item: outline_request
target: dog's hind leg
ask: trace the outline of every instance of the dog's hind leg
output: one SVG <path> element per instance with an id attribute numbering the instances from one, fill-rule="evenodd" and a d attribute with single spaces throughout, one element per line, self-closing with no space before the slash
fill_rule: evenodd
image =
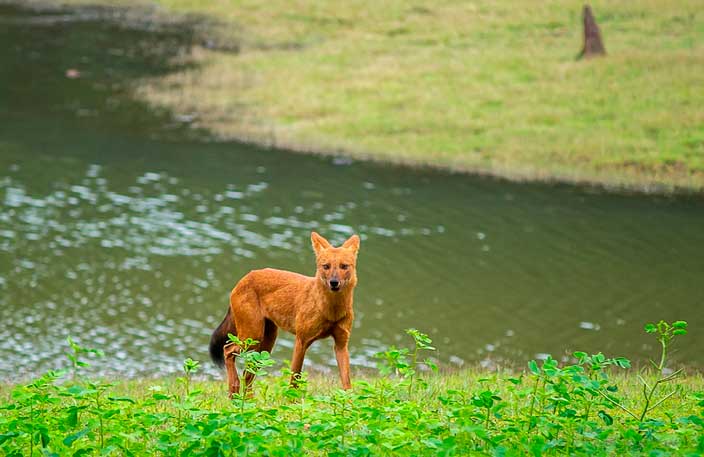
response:
<path id="1" fill-rule="evenodd" d="M 278 328 L 272 321 L 265 319 L 264 331 L 262 339 L 255 349 L 259 352 L 267 351 L 267 352 L 271 353 L 278 335 Z M 248 372 L 245 375 L 245 387 L 248 392 L 254 379 L 255 375 Z"/>
<path id="2" fill-rule="evenodd" d="M 237 335 L 242 343 L 250 339 L 258 342 L 246 350 L 259 351 L 265 335 L 266 320 L 262 313 L 257 295 L 251 286 L 251 281 L 242 280 L 236 287 L 230 298 L 230 304 L 235 326 L 238 332 Z M 234 357 L 231 362 L 231 370 L 228 365 L 228 382 L 232 381 L 230 384 L 230 395 L 239 390 L 240 384 L 237 374 Z M 247 373 L 245 368 L 245 389 L 248 390 L 254 377 L 251 373 Z M 243 348 L 237 346 L 232 350 L 235 355 L 240 353 Z M 238 388 L 233 392 L 233 386 Z"/>
<path id="3" fill-rule="evenodd" d="M 229 342 L 223 347 L 225 367 L 226 367 L 229 391 L 230 398 L 231 397 L 240 391 L 240 382 L 236 367 L 236 358 L 240 351 L 241 350 L 239 346 L 233 342 Z"/>

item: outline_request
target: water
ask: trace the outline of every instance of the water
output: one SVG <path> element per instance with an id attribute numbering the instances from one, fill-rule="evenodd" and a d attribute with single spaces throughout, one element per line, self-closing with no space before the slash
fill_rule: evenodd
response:
<path id="1" fill-rule="evenodd" d="M 121 25 L 124 14 L 116 10 L 40 11 L 0 5 L 0 294 L 0 380 L 24 377 L 65 364 L 66 335 L 106 351 L 109 357 L 93 361 L 93 371 L 128 376 L 147 376 L 176 372 L 185 356 L 206 360 L 208 336 L 224 315 L 230 288 L 250 269 L 270 266 L 312 274 L 315 265 L 308 235 L 313 228 L 338 244 L 352 233 L 362 234 L 355 324 L 350 345 L 354 367 L 374 365 L 373 353 L 392 344 L 408 344 L 402 330 L 413 326 L 429 333 L 437 344 L 439 361 L 452 366 L 471 364 L 524 366 L 527 360 L 549 354 L 564 359 L 572 350 L 601 351 L 643 362 L 656 349 L 642 331 L 644 322 L 660 319 L 686 319 L 693 329 L 673 355 L 680 363 L 703 366 L 704 324 L 704 201 L 699 197 L 660 197 L 617 195 L 564 186 L 533 185 L 299 155 L 237 144 L 210 142 L 207 133 L 189 126 L 190 117 L 155 111 L 128 96 L 134 80 L 175 70 L 172 60 L 199 39 L 193 22 L 156 27 L 146 21 Z M 307 366 L 325 370 L 335 367 L 330 341 L 320 341 L 310 349 Z M 273 353 L 277 359 L 289 359 L 293 340 L 282 334 Z"/>

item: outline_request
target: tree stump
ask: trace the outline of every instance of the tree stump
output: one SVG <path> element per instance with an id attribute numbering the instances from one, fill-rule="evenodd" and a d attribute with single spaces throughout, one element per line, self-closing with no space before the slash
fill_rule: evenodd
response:
<path id="1" fill-rule="evenodd" d="M 588 58 L 605 55 L 606 53 L 602 40 L 599 28 L 595 20 L 589 5 L 585 5 L 583 9 L 584 44 L 582 49 L 577 59 Z"/>

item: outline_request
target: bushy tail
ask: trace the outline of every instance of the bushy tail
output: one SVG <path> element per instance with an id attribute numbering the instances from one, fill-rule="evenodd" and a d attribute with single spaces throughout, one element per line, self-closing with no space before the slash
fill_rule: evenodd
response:
<path id="1" fill-rule="evenodd" d="M 224 358 L 223 347 L 229 340 L 228 333 L 236 334 L 236 330 L 234 322 L 231 315 L 231 311 L 228 307 L 228 311 L 225 317 L 218 327 L 212 333 L 209 346 L 209 350 L 211 358 L 216 365 L 220 366 L 224 366 Z"/>

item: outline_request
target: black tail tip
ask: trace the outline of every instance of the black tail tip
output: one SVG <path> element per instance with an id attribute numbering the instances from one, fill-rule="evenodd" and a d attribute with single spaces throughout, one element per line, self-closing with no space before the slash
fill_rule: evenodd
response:
<path id="1" fill-rule="evenodd" d="M 228 338 L 222 338 L 216 330 L 211 337 L 209 348 L 210 357 L 215 364 L 220 367 L 224 367 L 224 354 L 223 349 L 226 342 Z"/>
<path id="2" fill-rule="evenodd" d="M 224 346 L 229 340 L 229 333 L 236 334 L 236 329 L 231 315 L 231 311 L 229 308 L 223 320 L 213 332 L 211 336 L 209 347 L 209 351 L 212 361 L 218 366 L 223 367 L 225 363 L 224 352 Z"/>

